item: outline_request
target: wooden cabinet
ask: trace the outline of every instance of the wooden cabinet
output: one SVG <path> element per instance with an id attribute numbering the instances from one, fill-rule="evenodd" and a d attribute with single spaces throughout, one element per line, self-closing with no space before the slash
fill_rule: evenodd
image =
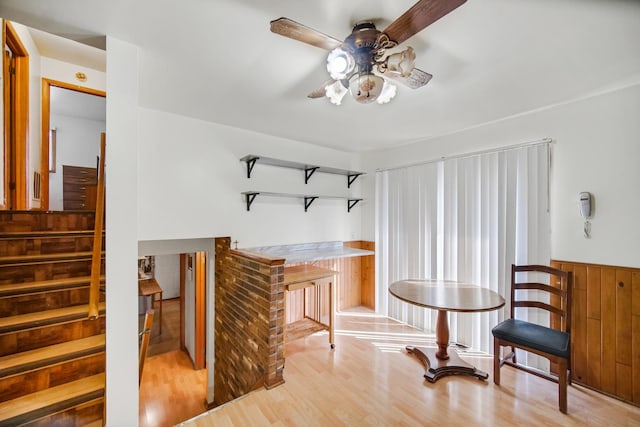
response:
<path id="1" fill-rule="evenodd" d="M 97 187 L 97 169 L 93 168 L 63 165 L 63 210 L 95 210 Z"/>
<path id="2" fill-rule="evenodd" d="M 640 406 L 640 269 L 559 261 L 553 261 L 552 266 L 573 273 L 571 341 L 572 341 L 572 380 L 578 383 Z"/>

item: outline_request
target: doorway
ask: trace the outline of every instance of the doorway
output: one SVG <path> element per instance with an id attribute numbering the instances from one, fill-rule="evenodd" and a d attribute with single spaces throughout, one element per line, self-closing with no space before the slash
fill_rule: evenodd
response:
<path id="1" fill-rule="evenodd" d="M 78 185 L 78 192 L 73 185 L 77 180 L 73 173 L 88 171 L 97 167 L 97 155 L 99 151 L 100 133 L 106 130 L 106 92 L 53 80 L 42 78 L 42 123 L 41 170 L 49 173 L 42 173 L 41 196 L 41 209 L 48 210 L 81 209 L 92 209 L 84 200 L 91 200 L 91 185 Z M 65 174 L 67 179 L 70 183 L 65 183 Z"/>
<path id="2" fill-rule="evenodd" d="M 140 385 L 140 413 L 139 426 L 174 425 L 207 411 L 206 400 L 207 393 L 206 346 L 206 296 L 207 252 L 193 252 L 180 254 L 145 256 L 139 258 L 138 274 L 142 281 L 148 281 L 152 276 L 163 294 L 162 307 L 157 301 L 154 305 L 154 319 Z M 139 326 L 143 323 L 144 312 L 149 308 L 149 303 L 139 302 Z"/>

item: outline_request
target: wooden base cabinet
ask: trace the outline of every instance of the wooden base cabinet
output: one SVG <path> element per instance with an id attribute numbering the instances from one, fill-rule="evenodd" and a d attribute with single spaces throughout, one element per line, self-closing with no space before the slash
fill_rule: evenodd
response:
<path id="1" fill-rule="evenodd" d="M 573 273 L 571 340 L 572 345 L 571 376 L 573 381 L 636 405 L 640 407 L 640 269 L 562 261 L 552 261 L 551 266 Z"/>

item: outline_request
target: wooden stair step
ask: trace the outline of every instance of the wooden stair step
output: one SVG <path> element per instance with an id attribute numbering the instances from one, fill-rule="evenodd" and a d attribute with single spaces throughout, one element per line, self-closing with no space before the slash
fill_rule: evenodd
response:
<path id="1" fill-rule="evenodd" d="M 81 319 L 87 316 L 89 307 L 88 304 L 83 304 L 64 308 L 44 311 L 8 317 L 0 318 L 0 333 L 12 332 L 24 329 L 32 328 Z M 99 303 L 99 311 L 102 315 L 105 311 L 105 302 Z"/>
<path id="2" fill-rule="evenodd" d="M 6 210 L 0 212 L 0 232 L 51 230 L 93 230 L 94 226 L 95 212 L 89 211 L 80 212 L 60 211 L 16 211 Z"/>
<path id="3" fill-rule="evenodd" d="M 74 340 L 37 349 L 9 355 L 0 358 L 0 377 L 8 376 L 64 361 L 104 351 L 105 347 L 105 334 L 100 334 L 80 339 Z"/>
<path id="4" fill-rule="evenodd" d="M 4 256 L 0 257 L 0 266 L 7 266 L 18 265 L 47 263 L 65 261 L 86 260 L 90 260 L 92 256 L 92 251 L 84 251 L 82 252 L 54 253 L 48 254 L 23 255 L 15 256 Z M 104 257 L 105 253 L 103 250 L 100 255 Z"/>
<path id="5" fill-rule="evenodd" d="M 104 396 L 105 374 L 101 373 L 24 396 L 15 399 L 0 403 L 0 427 L 20 425 L 54 413 L 63 411 L 94 399 Z"/>
<path id="6" fill-rule="evenodd" d="M 0 284 L 0 297 L 12 296 L 17 295 L 33 293 L 67 289 L 79 287 L 90 284 L 90 276 L 79 276 L 75 277 L 19 283 L 4 284 Z M 103 285 L 105 282 L 105 276 L 101 275 L 100 280 Z"/>
<path id="7" fill-rule="evenodd" d="M 10 231 L 0 232 L 0 239 L 21 239 L 40 238 L 38 237 L 46 238 L 65 237 L 88 236 L 93 236 L 95 230 L 46 230 L 42 231 Z"/>

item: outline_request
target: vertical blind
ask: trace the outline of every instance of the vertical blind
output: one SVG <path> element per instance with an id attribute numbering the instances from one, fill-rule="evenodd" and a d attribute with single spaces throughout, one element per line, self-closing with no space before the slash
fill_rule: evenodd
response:
<path id="1" fill-rule="evenodd" d="M 450 337 L 456 342 L 484 352 L 492 352 L 491 328 L 509 314 L 510 264 L 550 264 L 550 232 L 548 202 L 549 158 L 549 143 L 544 143 L 500 151 L 449 159 L 391 170 L 376 172 L 376 263 L 377 279 L 376 306 L 379 312 L 419 328 L 431 331 L 435 330 L 437 312 L 400 301 L 388 293 L 388 286 L 395 281 L 405 279 L 430 278 L 464 281 L 495 291 L 504 296 L 508 303 L 504 309 L 482 313 L 449 313 Z"/>

